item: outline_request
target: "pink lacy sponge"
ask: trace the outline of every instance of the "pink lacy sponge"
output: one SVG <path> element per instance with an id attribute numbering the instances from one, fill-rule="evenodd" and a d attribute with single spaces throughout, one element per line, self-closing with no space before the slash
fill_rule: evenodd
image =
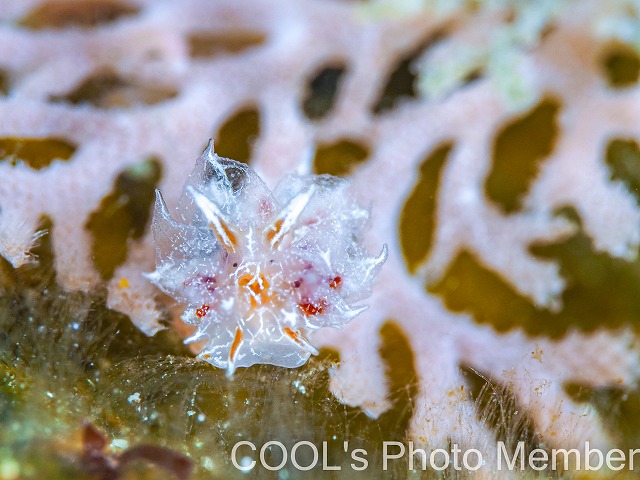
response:
<path id="1" fill-rule="evenodd" d="M 361 208 L 347 192 L 348 180 L 326 175 L 289 175 L 284 177 L 272 192 L 248 165 L 215 155 L 211 141 L 189 178 L 176 210 L 178 222 L 171 217 L 158 190 L 152 229 L 157 253 L 157 269 L 148 277 L 164 292 L 187 304 L 181 320 L 197 327 L 196 333 L 185 342 L 206 341 L 199 357 L 232 374 L 236 368 L 265 363 L 288 367 L 301 366 L 317 351 L 305 337 L 308 332 L 324 327 L 340 328 L 367 308 L 352 304 L 369 296 L 372 280 L 387 258 L 386 244 L 378 257 L 371 257 L 361 243 L 361 234 L 369 216 L 369 209 Z"/>

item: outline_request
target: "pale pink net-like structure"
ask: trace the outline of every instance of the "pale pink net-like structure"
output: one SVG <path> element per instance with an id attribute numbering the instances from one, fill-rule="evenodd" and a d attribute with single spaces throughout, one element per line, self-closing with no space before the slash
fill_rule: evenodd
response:
<path id="1" fill-rule="evenodd" d="M 497 132 L 516 115 L 492 82 L 483 77 L 439 99 L 418 98 L 403 102 L 382 115 L 371 111 L 398 59 L 437 33 L 446 32 L 446 41 L 478 41 L 504 19 L 494 14 L 474 16 L 455 9 L 435 16 L 426 8 L 405 16 L 373 18 L 353 1 L 185 1 L 129 0 L 140 12 L 90 29 L 24 29 L 12 23 L 44 2 L 33 0 L 0 4 L 0 66 L 10 77 L 9 95 L 0 98 L 0 137 L 63 138 L 79 146 L 71 159 L 36 171 L 21 163 L 0 162 L 1 253 L 16 266 L 26 261 L 42 213 L 53 219 L 52 237 L 59 282 L 69 289 L 91 290 L 102 283 L 91 257 L 87 219 L 109 192 L 119 172 L 150 154 L 160 158 L 164 172 L 160 186 L 169 209 L 177 204 L 185 180 L 208 138 L 237 110 L 252 104 L 260 111 L 261 131 L 253 150 L 251 165 L 271 187 L 288 171 L 309 172 L 316 145 L 353 137 L 367 144 L 372 154 L 350 176 L 359 203 L 372 205 L 371 227 L 366 240 L 370 251 L 389 243 L 389 257 L 374 286 L 368 310 L 340 331 L 319 331 L 312 339 L 314 345 L 331 347 L 340 353 L 341 363 L 332 376 L 331 388 L 339 399 L 376 417 L 391 407 L 381 354 L 379 328 L 390 318 L 406 333 L 414 354 L 418 388 L 409 435 L 432 449 L 450 441 L 490 451 L 495 448 L 495 435 L 476 415 L 476 404 L 467 396 L 459 364 L 467 365 L 510 387 L 527 410 L 544 442 L 570 449 L 587 439 L 599 447 L 611 442 L 597 415 L 569 399 L 562 385 L 571 382 L 596 387 L 634 384 L 640 371 L 632 329 L 569 332 L 561 339 L 530 338 L 518 329 L 502 334 L 468 316 L 448 312 L 439 298 L 425 293 L 424 282 L 440 278 L 457 253 L 465 249 L 540 309 L 562 309 L 560 298 L 565 285 L 557 264 L 532 257 L 528 245 L 566 238 L 576 227 L 552 213 L 559 207 L 574 206 L 595 248 L 614 257 L 635 258 L 640 238 L 640 210 L 624 184 L 611 181 L 602 155 L 606 144 L 613 137 L 640 138 L 640 90 L 637 86 L 615 91 L 606 86 L 596 56 L 604 40 L 598 36 L 599 2 L 567 2 L 571 7 L 558 14 L 541 44 L 522 54 L 522 73 L 535 94 L 549 93 L 562 102 L 557 144 L 528 189 L 521 210 L 508 215 L 487 199 L 483 186 L 491 164 L 492 145 Z M 399 216 L 415 182 L 422 159 L 445 141 L 455 145 L 440 175 L 433 246 L 417 275 L 410 275 L 403 260 L 398 233 Z M 161 311 L 155 287 L 141 274 L 154 268 L 154 249 L 150 232 L 130 245 L 127 257 L 108 284 L 108 306 L 125 313 L 148 335 L 158 331 Z M 142 86 L 174 89 L 178 95 L 159 104 L 107 109 L 49 101 L 74 89 L 91 75 L 107 69 Z M 310 122 L 299 107 L 308 77 L 324 66 L 337 63 L 347 66 L 333 110 L 320 121 Z M 189 56 L 188 36 L 198 32 L 261 32 L 265 42 L 237 53 L 223 53 L 206 59 Z"/>

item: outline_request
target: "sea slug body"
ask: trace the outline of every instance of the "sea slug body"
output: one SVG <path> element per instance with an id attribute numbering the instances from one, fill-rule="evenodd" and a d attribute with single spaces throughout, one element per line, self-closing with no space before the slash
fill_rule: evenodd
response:
<path id="1" fill-rule="evenodd" d="M 348 193 L 349 181 L 328 175 L 286 175 L 272 193 L 261 179 L 245 164 L 216 156 L 211 141 L 189 177 L 177 208 L 178 222 L 170 215 L 159 191 L 156 198 L 153 232 L 156 249 L 156 270 L 148 276 L 161 290 L 187 305 L 181 320 L 196 327 L 195 333 L 184 342 L 205 341 L 199 357 L 233 375 L 236 368 L 265 363 L 292 368 L 303 364 L 317 351 L 307 339 L 309 333 L 323 327 L 341 328 L 367 307 L 352 305 L 370 294 L 372 280 L 387 258 L 386 244 L 378 257 L 372 257 L 360 243 L 361 235 L 369 216 L 368 210 L 359 206 Z"/>

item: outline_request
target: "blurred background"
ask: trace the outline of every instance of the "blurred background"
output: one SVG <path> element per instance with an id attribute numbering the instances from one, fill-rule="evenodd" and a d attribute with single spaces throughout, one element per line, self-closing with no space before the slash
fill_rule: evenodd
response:
<path id="1" fill-rule="evenodd" d="M 277 473 L 256 466 L 249 478 L 403 478 L 528 477 L 536 472 L 496 472 L 490 461 L 478 472 L 409 471 L 406 457 L 381 470 L 382 441 L 413 441 L 428 451 L 457 443 L 492 456 L 500 439 L 512 449 L 523 440 L 527 449 L 574 448 L 587 440 L 601 448 L 640 448 L 637 330 L 640 325 L 640 193 L 640 6 L 635 0 L 376 0 L 245 0 L 3 0 L 0 9 L 0 479 L 236 478 L 246 476 L 230 463 L 231 448 L 238 440 L 328 443 L 330 464 L 343 466 L 342 471 L 300 471 L 289 463 Z M 373 211 L 365 242 L 372 254 L 388 243 L 389 257 L 374 286 L 367 311 L 340 331 L 320 331 L 310 339 L 322 352 L 295 371 L 262 364 L 238 371 L 231 381 L 181 343 L 188 332 L 178 319 L 184 307 L 155 289 L 142 274 L 154 270 L 155 252 L 150 227 L 155 189 L 160 187 L 170 209 L 175 207 L 185 181 L 210 137 L 218 155 L 250 164 L 271 188 L 286 173 L 330 174 L 351 179 L 354 196 Z M 369 469 L 354 473 L 342 444 L 368 451 Z M 634 479 L 634 472 L 600 472 L 604 475 Z M 312 462 L 311 451 L 299 452 L 302 466 Z M 279 450 L 269 451 L 269 462 L 279 464 Z"/>

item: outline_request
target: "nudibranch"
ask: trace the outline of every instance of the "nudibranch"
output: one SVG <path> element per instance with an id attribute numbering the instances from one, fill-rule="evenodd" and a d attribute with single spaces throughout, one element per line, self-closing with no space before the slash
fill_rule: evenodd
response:
<path id="1" fill-rule="evenodd" d="M 361 243 L 361 235 L 369 216 L 368 209 L 360 207 L 349 193 L 347 180 L 327 175 L 286 175 L 272 192 L 252 169 L 242 163 L 215 155 L 211 141 L 188 179 L 176 210 L 178 221 L 170 215 L 161 194 L 157 190 L 152 229 L 156 248 L 156 270 L 148 276 L 156 286 L 187 306 L 181 318 L 184 322 L 195 326 L 195 333 L 184 342 L 204 341 L 199 357 L 233 375 L 236 368 L 262 363 L 292 368 L 303 364 L 317 351 L 307 338 L 311 332 L 324 327 L 341 328 L 367 307 L 352 305 L 370 295 L 372 280 L 387 258 L 386 244 L 378 257 L 370 256 Z"/>

